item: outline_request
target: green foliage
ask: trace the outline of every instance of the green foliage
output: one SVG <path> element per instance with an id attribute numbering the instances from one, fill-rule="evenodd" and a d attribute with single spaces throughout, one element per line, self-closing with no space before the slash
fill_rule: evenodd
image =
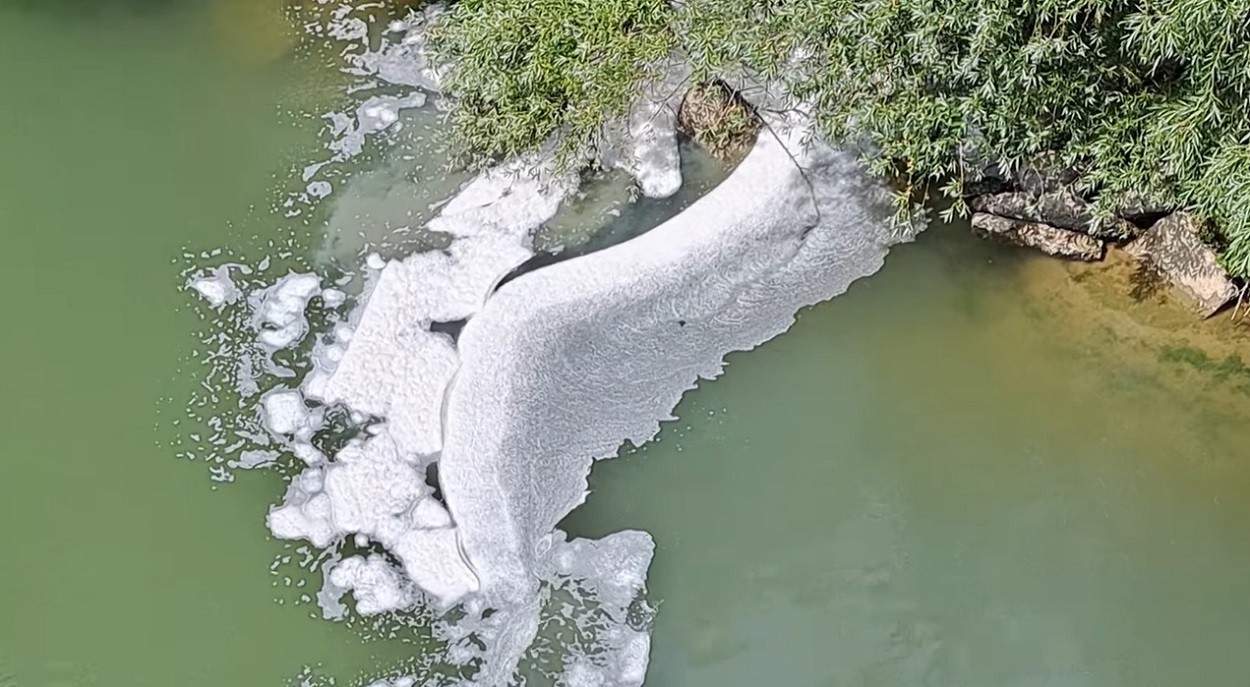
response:
<path id="1" fill-rule="evenodd" d="M 797 106 L 812 109 L 827 135 L 870 142 L 872 170 L 902 180 L 905 197 L 922 197 L 936 187 L 955 200 L 951 210 L 964 213 L 963 191 L 991 162 L 1010 172 L 1046 151 L 1080 172 L 1081 190 L 1097 197 L 1100 210 L 1108 214 L 1124 201 L 1139 197 L 1188 208 L 1214 220 L 1226 239 L 1225 261 L 1234 274 L 1250 276 L 1250 0 L 686 0 L 672 9 L 660 0 L 557 1 L 461 0 L 454 15 L 451 57 L 464 59 L 453 87 L 464 99 L 456 123 L 470 145 L 501 154 L 528 147 L 557 130 L 582 138 L 623 109 L 647 68 L 673 47 L 685 52 L 701 81 L 740 68 L 785 85 Z M 620 60 L 599 60 L 605 53 L 622 55 Z"/>
<path id="2" fill-rule="evenodd" d="M 669 54 L 672 44 L 668 0 L 460 0 L 432 33 L 434 52 L 451 67 L 446 88 L 458 97 L 452 121 L 460 142 L 475 154 L 490 157 L 514 155 L 536 147 L 558 132 L 567 146 L 576 146 L 593 138 L 607 120 L 625 113 L 641 81 L 651 76 L 656 65 Z"/>

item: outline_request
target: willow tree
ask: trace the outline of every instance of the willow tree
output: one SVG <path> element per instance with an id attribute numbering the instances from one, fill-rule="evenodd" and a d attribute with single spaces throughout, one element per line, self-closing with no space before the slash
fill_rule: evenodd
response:
<path id="1" fill-rule="evenodd" d="M 868 140 L 870 169 L 900 180 L 905 199 L 936 188 L 953 198 L 952 212 L 961 212 L 968 187 L 991 163 L 1008 172 L 1045 153 L 1078 173 L 1078 186 L 1104 214 L 1143 198 L 1164 206 L 1187 208 L 1216 221 L 1228 268 L 1244 278 L 1250 269 L 1250 0 L 688 0 L 670 5 L 666 0 L 459 0 L 443 30 L 444 55 L 455 64 L 451 87 L 459 97 L 454 121 L 464 143 L 488 154 L 514 154 L 559 133 L 569 140 L 590 139 L 607 120 L 622 113 L 639 86 L 669 54 L 681 54 L 704 79 L 742 69 L 785 87 L 797 107 L 809 108 L 828 137 Z"/>

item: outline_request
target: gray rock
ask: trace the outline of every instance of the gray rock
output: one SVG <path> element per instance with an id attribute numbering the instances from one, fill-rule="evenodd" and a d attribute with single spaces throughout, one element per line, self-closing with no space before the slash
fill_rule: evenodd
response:
<path id="1" fill-rule="evenodd" d="M 1141 237 L 1125 246 L 1125 250 L 1155 267 L 1176 287 L 1190 299 L 1198 313 L 1204 317 L 1212 316 L 1237 295 L 1238 289 L 1218 262 L 1215 251 L 1203 243 L 1199 235 L 1201 224 L 1195 217 L 1183 212 L 1176 212 L 1158 221 Z"/>
<path id="2" fill-rule="evenodd" d="M 984 238 L 992 238 L 1007 244 L 1035 248 L 1049 255 L 1085 261 L 1096 261 L 1102 258 L 1105 245 L 1102 241 L 1088 235 L 1044 224 L 979 212 L 973 215 L 971 222 L 974 233 Z"/>
<path id="3" fill-rule="evenodd" d="M 1166 215 L 1176 209 L 1175 206 L 1165 204 L 1156 199 L 1147 197 L 1138 193 L 1128 193 L 1117 208 L 1115 214 L 1119 217 L 1132 222 L 1142 222 L 1159 219 L 1162 215 Z"/>
<path id="4" fill-rule="evenodd" d="M 1026 192 L 1010 192 L 974 197 L 969 204 L 976 211 L 1036 223 L 1043 223 L 1064 229 L 1081 232 L 1098 239 L 1120 241 L 1132 239 L 1141 233 L 1137 227 L 1124 219 L 1116 218 L 1105 220 L 1096 219 L 1089 203 L 1068 189 L 1037 194 Z"/>
<path id="5" fill-rule="evenodd" d="M 974 179 L 967 179 L 964 183 L 963 196 L 974 198 L 984 195 L 1006 192 L 1013 188 L 1011 181 L 1004 177 L 989 171 Z"/>
<path id="6" fill-rule="evenodd" d="M 1044 153 L 1036 156 L 1013 174 L 1016 186 L 1025 192 L 1037 195 L 1062 191 L 1068 188 L 1077 181 L 1079 175 L 1073 168 L 1062 165 L 1055 153 Z"/>

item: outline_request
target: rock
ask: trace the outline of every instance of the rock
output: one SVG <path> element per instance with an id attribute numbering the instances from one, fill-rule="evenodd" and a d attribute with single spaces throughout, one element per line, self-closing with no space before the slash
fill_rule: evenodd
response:
<path id="1" fill-rule="evenodd" d="M 1055 153 L 1044 153 L 1036 156 L 1028 163 L 1024 165 L 1013 175 L 1016 186 L 1023 191 L 1036 195 L 1061 191 L 1067 189 L 1078 180 L 1079 175 L 1073 168 L 1062 165 Z"/>
<path id="2" fill-rule="evenodd" d="M 1066 189 L 1036 194 L 1025 192 L 1009 192 L 975 197 L 970 202 L 971 207 L 977 211 L 1030 222 L 1047 224 L 1064 229 L 1081 232 L 1098 239 L 1120 241 L 1132 239 L 1141 233 L 1140 229 L 1128 221 L 1118 218 L 1099 220 L 1095 218 L 1090 204 L 1070 190 Z"/>
<path id="3" fill-rule="evenodd" d="M 686 94 L 679 109 L 677 123 L 680 130 L 702 145 L 713 156 L 725 162 L 735 163 L 744 158 L 754 145 L 761 122 L 753 108 L 736 92 L 723 82 L 715 81 L 694 86 Z"/>
<path id="4" fill-rule="evenodd" d="M 963 195 L 974 199 L 981 196 L 1006 192 L 1014 187 L 1011 181 L 997 172 L 996 168 L 986 168 L 980 172 L 979 176 L 964 180 Z"/>
<path id="5" fill-rule="evenodd" d="M 1115 212 L 1117 216 L 1130 222 L 1152 224 L 1177 208 L 1172 205 L 1168 205 L 1156 199 L 1147 197 L 1138 193 L 1129 193 L 1122 199 Z"/>
<path id="6" fill-rule="evenodd" d="M 1104 250 L 1104 242 L 1088 235 L 1044 224 L 979 212 L 973 215 L 971 222 L 975 234 L 987 238 L 992 238 L 1011 245 L 1036 248 L 1049 255 L 1086 261 L 1096 261 L 1102 258 Z"/>
<path id="7" fill-rule="evenodd" d="M 1158 269 L 1167 280 L 1191 299 L 1197 312 L 1204 317 L 1212 316 L 1237 295 L 1238 289 L 1220 265 L 1214 250 L 1202 242 L 1200 235 L 1201 223 L 1191 215 L 1178 211 L 1158 221 L 1142 236 L 1125 247 L 1126 251 Z"/>

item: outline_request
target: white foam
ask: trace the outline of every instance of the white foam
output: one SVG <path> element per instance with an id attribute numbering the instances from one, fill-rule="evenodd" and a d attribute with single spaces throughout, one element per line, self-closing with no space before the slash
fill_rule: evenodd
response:
<path id="1" fill-rule="evenodd" d="M 459 550 L 456 530 L 452 528 L 416 529 L 404 533 L 388 548 L 400 559 L 408 578 L 434 598 L 438 606 L 445 608 L 460 600 L 466 595 L 477 590 L 479 586 L 476 575 L 463 559 Z"/>
<path id="2" fill-rule="evenodd" d="M 877 193 L 850 159 L 822 145 L 804 147 L 805 130 L 787 130 L 778 119 L 784 142 L 766 136 L 723 185 L 667 223 L 626 244 L 526 274 L 495 291 L 501 279 L 532 255 L 530 237 L 578 187 L 577 173 L 560 173 L 545 153 L 514 160 L 480 175 L 462 189 L 425 228 L 451 237 L 449 247 L 392 261 L 369 255 L 366 286 L 353 313 L 313 347 L 314 368 L 298 390 L 276 389 L 262 397 L 262 421 L 279 440 L 310 463 L 267 517 L 273 535 L 328 547 L 349 539 L 387 551 L 338 561 L 326 571 L 325 609 L 351 590 L 363 615 L 409 608 L 424 596 L 438 610 L 460 603 L 462 611 L 437 622 L 434 631 L 450 647 L 440 660 L 476 669 L 472 684 L 508 684 L 522 654 L 540 635 L 541 585 L 573 595 L 568 612 L 595 632 L 563 647 L 565 684 L 637 687 L 644 680 L 651 645 L 646 626 L 626 617 L 638 609 L 654 547 L 646 532 L 620 532 L 596 541 L 568 540 L 554 526 L 584 499 L 591 460 L 610 457 L 624 439 L 643 444 L 697 379 L 719 375 L 724 353 L 753 347 L 788 328 L 798 308 L 831 297 L 880 266 L 891 237 Z M 668 83 L 632 108 L 602 162 L 633 174 L 645 196 L 670 196 L 682 183 L 675 128 L 677 88 Z M 346 295 L 310 275 L 291 274 L 255 297 L 255 322 L 268 352 L 297 344 L 308 332 L 304 312 L 314 294 L 330 309 L 345 303 Z M 438 87 L 425 51 L 426 16 L 389 27 L 406 38 L 372 52 L 358 26 L 342 14 L 337 31 L 362 45 L 359 73 L 410 86 Z M 360 153 L 366 137 L 399 125 L 401 110 L 425 104 L 423 92 L 403 96 L 377 95 L 360 104 L 353 116 L 333 115 L 335 161 Z M 325 413 L 304 401 L 343 405 L 356 424 L 373 423 L 329 462 L 309 442 Z M 424 468 L 437 459 L 447 508 L 434 498 Z M 457 343 L 433 325 L 467 320 Z M 305 177 L 309 197 L 323 192 L 312 167 Z"/>
<path id="3" fill-rule="evenodd" d="M 401 562 L 405 575 L 443 608 L 478 590 L 477 578 L 460 553 L 458 536 L 449 513 L 430 494 L 422 469 L 441 450 L 442 412 L 446 389 L 460 364 L 450 337 L 430 331 L 433 323 L 467 319 L 479 311 L 500 279 L 531 255 L 528 245 L 531 232 L 554 215 L 564 199 L 578 188 L 576 174 L 556 174 L 550 161 L 537 156 L 512 162 L 480 174 L 446 205 L 429 227 L 455 237 L 447 250 L 424 252 L 390 263 L 371 253 L 365 263 L 377 273 L 350 326 L 338 325 L 334 342 L 318 342 L 314 349 L 314 367 L 301 386 L 305 395 L 324 404 L 344 404 L 358 422 L 366 415 L 382 420 L 369 437 L 348 443 L 325 468 L 310 468 L 291 484 L 282 504 L 270 511 L 267 522 L 273 535 L 286 539 L 307 539 L 321 548 L 349 536 L 365 537 L 382 545 Z M 295 434 L 304 421 L 298 411 L 307 410 L 299 393 L 282 389 L 265 396 L 265 422 L 279 435 Z M 323 300 L 332 305 L 336 299 L 321 291 Z"/>
<path id="4" fill-rule="evenodd" d="M 317 364 L 334 370 L 310 376 L 304 383 L 308 396 L 329 404 L 341 402 L 357 412 L 381 418 L 396 418 L 389 430 L 405 460 L 418 463 L 437 453 L 441 446 L 441 406 L 444 390 L 458 366 L 458 359 L 448 337 L 428 332 L 417 314 L 406 308 L 412 301 L 407 275 L 400 267 L 386 270 L 374 291 L 346 350 L 334 349 L 341 357 L 336 364 L 326 358 Z"/>
<path id="5" fill-rule="evenodd" d="M 282 539 L 306 539 L 321 548 L 350 535 L 363 535 L 385 547 L 401 561 L 409 579 L 426 591 L 441 605 L 447 605 L 477 588 L 476 578 L 463 561 L 456 545 L 456 535 L 440 506 L 432 498 L 423 474 L 401 456 L 396 442 L 383 425 L 369 438 L 348 443 L 325 468 L 309 468 L 289 488 L 283 504 L 270 511 L 267 522 L 272 533 Z"/>
<path id="6" fill-rule="evenodd" d="M 450 515 L 444 507 L 434 499 L 422 499 L 413 509 L 413 522 L 416 527 L 429 529 L 446 528 L 452 526 Z"/>
<path id="7" fill-rule="evenodd" d="M 297 390 L 293 390 L 282 387 L 275 387 L 261 396 L 261 423 L 275 439 L 292 451 L 295 456 L 309 465 L 316 465 L 324 461 L 325 457 L 312 443 L 313 435 L 324 425 L 324 408 L 310 408 L 305 404 L 303 395 Z"/>
<path id="8" fill-rule="evenodd" d="M 281 454 L 278 451 L 258 449 L 243 450 L 236 459 L 228 462 L 228 466 L 234 468 L 247 470 L 267 466 L 274 464 Z"/>
<path id="9" fill-rule="evenodd" d="M 530 232 L 555 215 L 561 203 L 577 189 L 580 180 L 575 172 L 559 172 L 554 158 L 545 152 L 516 158 L 479 174 L 444 206 L 439 216 L 429 223 L 429 228 L 459 237 L 467 237 L 490 233 L 509 236 L 523 243 Z"/>
<path id="10" fill-rule="evenodd" d="M 267 347 L 274 350 L 286 348 L 300 341 L 307 334 L 308 326 L 304 313 L 310 299 L 320 291 L 320 277 L 311 273 L 296 273 L 292 272 L 279 279 L 275 284 L 254 297 L 259 300 L 256 307 L 255 325 L 258 330 L 258 340 Z"/>
<path id="11" fill-rule="evenodd" d="M 327 349 L 318 358 L 318 371 L 304 382 L 308 396 L 329 403 L 343 403 L 354 411 L 390 420 L 390 433 L 407 461 L 425 462 L 441 449 L 441 415 L 445 389 L 460 363 L 448 336 L 429 331 L 432 323 L 464 320 L 480 310 L 497 281 L 533 254 L 528 249 L 529 233 L 556 213 L 562 201 L 577 188 L 576 175 L 554 175 L 548 165 L 536 164 L 537 173 L 523 173 L 532 160 L 516 161 L 480 174 L 446 205 L 429 228 L 456 236 L 448 250 L 426 252 L 388 263 L 375 254 L 368 255 L 367 264 L 380 272 L 351 333 L 346 351 Z"/>
<path id="12" fill-rule="evenodd" d="M 652 437 L 685 391 L 699 379 L 718 376 L 725 352 L 750 349 L 789 328 L 797 309 L 843 292 L 853 280 L 878 270 L 893 239 L 885 196 L 848 157 L 820 144 L 804 145 L 806 130 L 771 126 L 785 133 L 783 142 L 765 135 L 738 169 L 721 185 L 677 217 L 627 243 L 526 274 L 502 287 L 460 334 L 461 367 L 448 396 L 440 479 L 463 549 L 477 574 L 488 603 L 521 607 L 535 594 L 535 574 L 544 554 L 541 548 L 555 525 L 584 499 L 591 459 L 611 457 L 625 439 L 639 445 Z M 495 646 L 482 671 L 496 678 L 510 673 L 527 643 L 528 618 L 518 616 L 512 642 Z"/>
<path id="13" fill-rule="evenodd" d="M 367 137 L 390 128 L 399 121 L 400 112 L 405 109 L 421 107 L 426 103 L 426 95 L 418 90 L 404 96 L 379 95 L 370 97 L 357 107 L 353 119 L 334 114 L 328 115 L 339 137 L 330 144 L 329 148 L 341 157 L 352 157 L 363 151 L 364 143 Z"/>
<path id="14" fill-rule="evenodd" d="M 330 498 L 322 491 L 324 474 L 321 468 L 309 468 L 292 481 L 287 490 L 282 505 L 271 509 L 266 518 L 268 529 L 277 538 L 290 540 L 305 539 L 319 548 L 325 548 L 338 540 L 344 534 L 334 524 Z"/>
<path id="15" fill-rule="evenodd" d="M 346 300 L 346 293 L 340 289 L 334 288 L 324 288 L 320 295 L 322 301 L 327 308 L 336 308 L 342 305 Z"/>
<path id="16" fill-rule="evenodd" d="M 331 183 L 323 180 L 308 182 L 305 191 L 311 198 L 318 199 L 327 197 L 333 192 L 333 187 Z"/>
<path id="17" fill-rule="evenodd" d="M 206 272 L 202 271 L 188 281 L 188 286 L 195 291 L 208 302 L 211 307 L 218 310 L 238 300 L 243 293 L 234 283 L 230 275 L 232 265 L 222 265 Z"/>
<path id="18" fill-rule="evenodd" d="M 623 170 L 635 178 L 644 196 L 663 199 L 679 191 L 683 181 L 677 137 L 677 111 L 682 97 L 689 70 L 683 63 L 675 62 L 675 66 L 662 78 L 647 85 L 642 96 L 634 104 L 625 120 L 609 127 L 608 142 L 604 156 L 606 165 Z"/>
<path id="19" fill-rule="evenodd" d="M 367 557 L 355 556 L 343 560 L 332 568 L 329 575 L 330 582 L 337 588 L 351 591 L 356 601 L 356 609 L 362 616 L 371 616 L 387 612 L 403 610 L 413 606 L 417 599 L 411 584 L 382 554 L 372 554 Z"/>
<path id="20" fill-rule="evenodd" d="M 352 58 L 355 74 L 375 76 L 391 84 L 419 87 L 432 92 L 439 91 L 443 76 L 439 71 L 429 53 L 427 32 L 429 27 L 445 10 L 444 3 L 432 3 L 418 13 L 414 13 L 404 19 L 391 22 L 387 29 L 388 33 L 405 33 L 399 42 L 384 40 L 377 50 L 367 50 Z"/>
<path id="21" fill-rule="evenodd" d="M 348 611 L 341 600 L 348 589 L 335 585 L 331 580 L 331 574 L 339 562 L 341 557 L 337 551 L 331 551 L 321 564 L 322 584 L 316 595 L 316 603 L 321 610 L 323 618 L 329 620 L 339 620 L 345 618 Z"/>
<path id="22" fill-rule="evenodd" d="M 272 433 L 278 435 L 294 435 L 304 429 L 309 419 L 309 409 L 305 406 L 303 398 L 299 391 L 278 388 L 267 392 L 261 399 L 263 422 L 267 429 Z"/>

